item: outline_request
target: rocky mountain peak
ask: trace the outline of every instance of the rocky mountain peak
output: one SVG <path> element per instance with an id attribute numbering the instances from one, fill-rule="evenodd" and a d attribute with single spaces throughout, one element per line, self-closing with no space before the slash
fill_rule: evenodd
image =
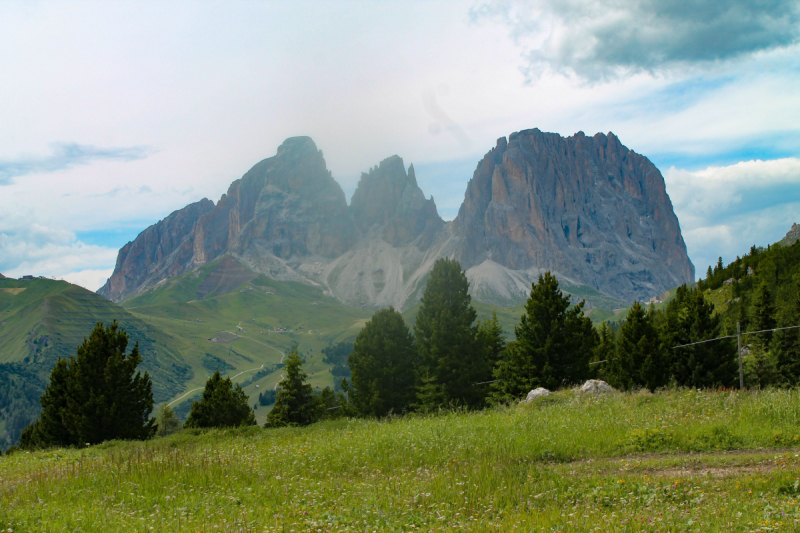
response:
<path id="1" fill-rule="evenodd" d="M 363 173 L 351 200 L 350 209 L 357 226 L 362 233 L 377 232 L 387 243 L 397 246 L 408 244 L 424 233 L 434 231 L 444 223 L 438 215 L 433 199 L 426 199 L 422 191 L 417 184 L 413 164 L 406 173 L 403 160 L 396 155 L 382 161 L 367 173 Z"/>
<path id="2" fill-rule="evenodd" d="M 462 239 L 457 255 L 465 266 L 478 265 L 488 260 L 514 270 L 550 270 L 567 279 L 577 280 L 603 292 L 627 299 L 644 298 L 665 288 L 693 280 L 694 268 L 688 258 L 677 220 L 666 192 L 663 178 L 657 168 L 646 158 L 624 147 L 613 133 L 588 136 L 580 132 L 568 138 L 532 129 L 510 134 L 507 144 L 503 138 L 482 160 L 468 185 L 465 200 L 454 223 L 455 229 Z"/>

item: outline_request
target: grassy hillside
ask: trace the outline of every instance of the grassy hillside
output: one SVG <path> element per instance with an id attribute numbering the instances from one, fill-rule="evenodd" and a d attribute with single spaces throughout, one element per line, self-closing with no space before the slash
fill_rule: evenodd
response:
<path id="1" fill-rule="evenodd" d="M 587 397 L 565 390 L 527 405 L 469 413 L 447 413 L 382 420 L 340 420 L 298 429 L 189 432 L 144 443 L 112 442 L 86 449 L 55 450 L 0 457 L 0 527 L 17 531 L 429 531 L 796 531 L 800 525 L 800 460 L 796 449 L 800 440 L 800 394 L 796 391 L 736 393 L 686 391 Z"/>
<path id="2" fill-rule="evenodd" d="M 116 319 L 138 344 L 143 358 L 142 369 L 149 372 L 153 379 L 155 400 L 159 402 L 172 398 L 182 390 L 185 382 L 194 376 L 190 366 L 186 365 L 173 337 L 94 293 L 65 282 L 45 279 L 25 280 L 1 279 L 0 284 L 0 448 L 5 448 L 16 440 L 22 428 L 39 414 L 39 398 L 57 358 L 74 355 L 77 347 L 90 332 L 98 321 L 109 323 Z"/>
<path id="3" fill-rule="evenodd" d="M 194 377 L 185 384 L 182 394 L 174 398 L 183 398 L 173 405 L 180 416 L 187 413 L 191 402 L 199 397 L 206 380 L 217 369 L 242 384 L 252 403 L 256 403 L 259 392 L 274 388 L 281 378 L 280 362 L 294 343 L 305 360 L 304 369 L 310 376 L 309 382 L 320 389 L 336 385 L 329 364 L 323 362 L 322 349 L 333 343 L 354 338 L 369 318 L 370 312 L 345 306 L 316 288 L 300 283 L 276 281 L 265 276 L 252 274 L 230 258 L 224 258 L 166 282 L 154 290 L 122 303 L 128 312 L 171 336 L 177 349 L 194 372 Z M 259 423 L 264 423 L 268 409 L 261 407 L 255 410 Z"/>

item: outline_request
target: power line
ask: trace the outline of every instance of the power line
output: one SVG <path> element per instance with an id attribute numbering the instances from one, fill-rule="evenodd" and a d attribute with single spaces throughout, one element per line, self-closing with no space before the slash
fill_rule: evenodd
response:
<path id="1" fill-rule="evenodd" d="M 682 345 L 674 346 L 671 348 L 673 349 L 691 346 L 704 343 L 720 340 L 731 338 L 737 338 L 739 335 L 728 335 L 730 336 L 725 336 L 696 342 Z M 800 328 L 800 325 L 796 326 L 792 326 L 779 328 L 769 329 L 747 332 L 742 332 L 740 335 L 745 335 L 777 331 L 798 328 Z"/>
<path id="2" fill-rule="evenodd" d="M 746 332 L 742 333 L 740 330 L 740 323 L 737 321 L 737 334 L 699 341 L 696 342 L 672 347 L 674 349 L 696 345 L 714 341 L 728 339 L 736 337 L 737 339 L 737 351 L 739 367 L 739 372 L 740 390 L 744 390 L 744 380 L 742 354 L 741 336 L 745 335 L 772 332 L 791 329 L 800 328 L 800 325 L 777 328 Z"/>

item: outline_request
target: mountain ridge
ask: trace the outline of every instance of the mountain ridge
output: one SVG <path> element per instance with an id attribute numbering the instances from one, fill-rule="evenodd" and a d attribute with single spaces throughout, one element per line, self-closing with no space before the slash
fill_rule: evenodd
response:
<path id="1" fill-rule="evenodd" d="M 115 271 L 98 293 L 118 303 L 140 294 L 162 282 L 229 253 L 251 270 L 278 280 L 307 282 L 350 306 L 408 308 L 418 300 L 434 261 L 442 256 L 459 259 L 473 285 L 473 297 L 493 304 L 514 305 L 524 301 L 532 281 L 548 269 L 570 286 L 586 286 L 619 302 L 646 298 L 693 279 L 694 271 L 659 170 L 645 157 L 627 149 L 612 132 L 588 137 L 581 132 L 567 138 L 533 129 L 502 137 L 478 164 L 456 219 L 447 223 L 439 217 L 433 198 L 426 199 L 416 180 L 415 170 L 395 154 L 363 174 L 348 206 L 343 191 L 327 169 L 322 153 L 308 136 L 286 139 L 273 157 L 262 160 L 232 185 L 216 205 L 206 198 L 177 211 L 146 230 L 120 251 Z"/>

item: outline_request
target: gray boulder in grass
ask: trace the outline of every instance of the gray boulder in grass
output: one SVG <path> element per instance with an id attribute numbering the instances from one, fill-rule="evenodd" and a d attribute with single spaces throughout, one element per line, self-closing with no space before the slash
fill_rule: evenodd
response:
<path id="1" fill-rule="evenodd" d="M 540 387 L 530 391 L 526 397 L 521 403 L 531 403 L 534 399 L 551 394 L 551 392 L 544 388 Z"/>
<path id="2" fill-rule="evenodd" d="M 617 391 L 604 381 L 600 380 L 587 380 L 584 384 L 580 389 L 580 393 L 601 394 L 615 392 Z"/>

